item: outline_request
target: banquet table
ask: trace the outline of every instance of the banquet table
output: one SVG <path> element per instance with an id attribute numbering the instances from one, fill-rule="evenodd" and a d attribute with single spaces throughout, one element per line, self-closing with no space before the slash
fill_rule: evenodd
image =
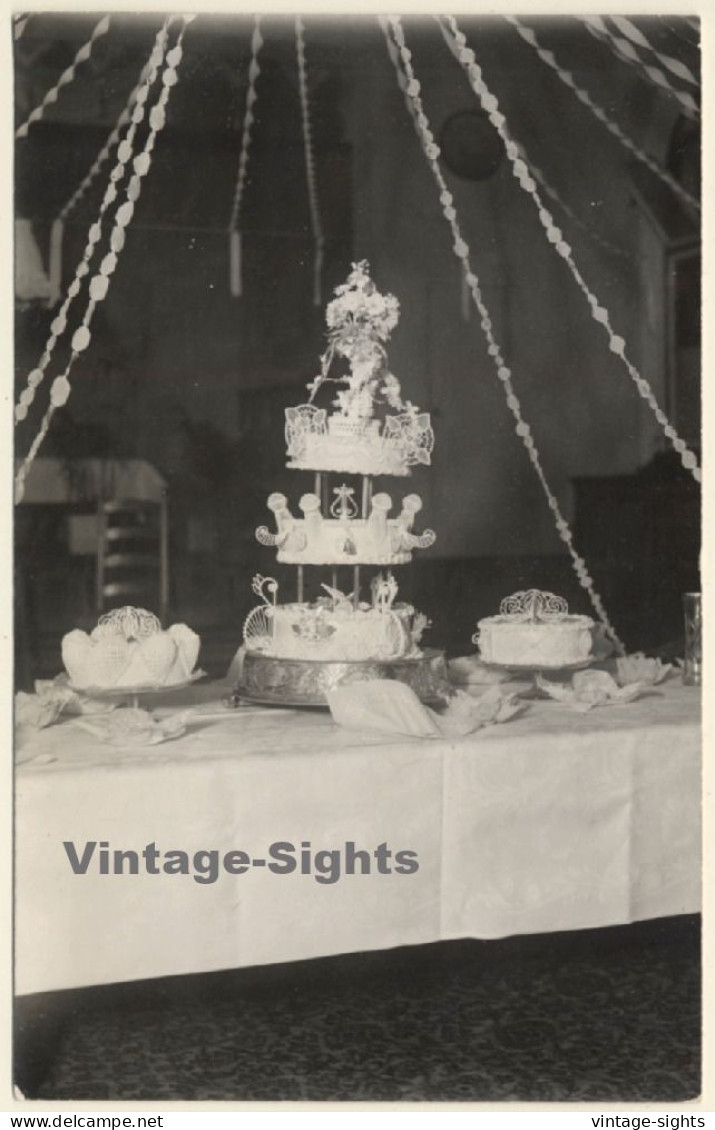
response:
<path id="1" fill-rule="evenodd" d="M 531 701 L 521 716 L 461 738 L 418 739 L 338 728 L 328 712 L 225 705 L 226 685 L 206 684 L 148 702 L 165 713 L 190 709 L 184 736 L 154 746 L 121 748 L 100 742 L 71 718 L 41 730 L 20 730 L 16 743 L 15 975 L 18 994 L 242 967 L 468 937 L 481 939 L 609 926 L 700 910 L 700 693 L 673 676 L 634 702 L 578 713 L 558 701 Z M 114 850 L 138 852 L 139 873 L 113 873 Z M 162 862 L 172 850 L 190 853 L 190 874 L 166 873 Z M 228 852 L 244 852 L 249 864 L 239 874 L 222 864 Z M 197 881 L 212 874 L 203 852 L 217 851 L 215 882 Z M 87 866 L 76 874 L 64 841 Z M 160 855 L 147 865 L 140 853 L 151 843 Z"/>

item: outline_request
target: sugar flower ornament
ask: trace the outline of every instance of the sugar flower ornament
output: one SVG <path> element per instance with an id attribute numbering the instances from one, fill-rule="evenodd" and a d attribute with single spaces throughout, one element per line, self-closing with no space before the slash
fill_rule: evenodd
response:
<path id="1" fill-rule="evenodd" d="M 413 464 L 430 464 L 435 439 L 428 413 L 423 413 L 409 401 L 403 400 L 399 380 L 390 372 L 385 344 L 398 323 L 400 308 L 396 296 L 379 292 L 369 273 L 369 265 L 365 260 L 354 263 L 346 282 L 336 288 L 335 296 L 326 308 L 327 347 L 320 360 L 320 373 L 308 384 L 309 402 L 286 409 L 285 433 L 290 466 L 316 470 L 330 470 L 361 474 L 408 475 Z M 326 382 L 342 386 L 334 393 L 331 412 L 314 404 L 316 396 Z M 379 405 L 385 414 L 382 421 L 375 412 Z"/>
<path id="2" fill-rule="evenodd" d="M 620 687 L 606 671 L 588 670 L 575 673 L 570 684 L 559 684 L 545 679 L 540 675 L 536 675 L 536 684 L 539 690 L 545 693 L 550 697 L 568 705 L 578 712 L 587 712 L 595 707 L 628 703 L 639 697 L 645 688 L 641 681 Z"/>
<path id="3" fill-rule="evenodd" d="M 622 686 L 631 683 L 638 682 L 645 685 L 657 685 L 664 680 L 672 669 L 672 664 L 664 664 L 659 658 L 647 658 L 642 651 L 628 656 L 618 658 L 615 662 L 617 680 Z"/>

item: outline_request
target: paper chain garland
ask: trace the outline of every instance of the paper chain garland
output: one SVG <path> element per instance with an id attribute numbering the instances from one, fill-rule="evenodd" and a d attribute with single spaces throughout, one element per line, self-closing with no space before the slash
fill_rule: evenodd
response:
<path id="1" fill-rule="evenodd" d="M 610 254 L 623 258 L 630 258 L 628 252 L 608 239 L 578 216 L 573 210 L 561 197 L 555 188 L 550 184 L 545 175 L 528 157 L 521 143 L 517 143 L 520 158 L 529 166 L 532 176 L 541 186 L 543 190 L 560 208 L 569 218 L 576 227 L 584 233 L 587 237 Z"/>
<path id="2" fill-rule="evenodd" d="M 665 90 L 680 102 L 682 110 L 692 121 L 699 117 L 699 107 L 691 94 L 674 86 L 663 69 L 648 63 L 643 60 L 635 44 L 649 51 L 669 69 L 680 77 L 697 85 L 697 81 L 687 67 L 671 57 L 659 54 L 635 26 L 629 20 L 615 16 L 610 18 L 628 35 L 628 39 L 614 34 L 605 21 L 599 16 L 583 16 L 581 18 L 587 29 L 594 37 L 606 43 L 619 58 L 636 67 L 650 82 Z"/>
<path id="3" fill-rule="evenodd" d="M 138 82 L 131 92 L 126 105 L 119 116 L 103 147 L 79 186 L 58 213 L 51 226 L 50 245 L 49 272 L 51 288 L 50 305 L 54 305 L 59 299 L 62 277 L 62 250 L 65 223 L 68 217 L 92 185 L 119 139 L 122 130 L 129 120 L 138 94 L 149 72 L 146 64 L 142 69 Z"/>
<path id="4" fill-rule="evenodd" d="M 61 88 L 73 81 L 78 66 L 89 59 L 95 42 L 109 31 L 110 23 L 110 16 L 105 16 L 96 25 L 89 40 L 84 43 L 77 52 L 72 63 L 61 75 L 54 86 L 46 93 L 42 101 L 30 114 L 24 123 L 16 130 L 15 137 L 18 139 L 26 137 L 31 125 L 42 118 L 47 107 L 52 103 L 56 102 Z"/>
<path id="5" fill-rule="evenodd" d="M 665 170 L 628 137 L 615 122 L 610 119 L 603 109 L 594 102 L 588 92 L 578 86 L 572 73 L 561 67 L 557 62 L 553 52 L 542 48 L 533 30 L 524 26 L 518 18 L 511 16 L 503 17 L 512 24 L 522 39 L 532 47 L 537 54 L 557 75 L 563 84 L 572 90 L 577 98 L 634 157 L 644 164 L 682 200 L 695 210 L 700 211 L 700 202 L 685 190 L 673 176 Z"/>
<path id="6" fill-rule="evenodd" d="M 233 297 L 240 297 L 242 293 L 241 244 L 241 233 L 238 226 L 240 217 L 248 165 L 248 160 L 252 126 L 255 120 L 254 106 L 257 99 L 256 83 L 261 69 L 258 60 L 259 53 L 264 41 L 260 32 L 261 16 L 255 14 L 251 45 L 251 56 L 248 72 L 249 82 L 247 91 L 242 131 L 242 137 L 236 186 L 229 223 L 230 289 Z"/>
<path id="7" fill-rule="evenodd" d="M 140 90 L 148 75 L 148 64 L 144 64 L 138 82 L 129 95 L 126 105 L 119 116 L 114 127 L 93 164 L 76 190 L 57 214 L 57 221 L 65 221 L 94 182 L 118 140 L 122 130 L 129 120 Z"/>
<path id="8" fill-rule="evenodd" d="M 677 77 L 699 88 L 700 82 L 690 69 L 681 61 L 665 53 L 655 49 L 644 34 L 626 17 L 611 14 L 610 19 L 622 33 L 639 46 L 651 52 L 662 65 Z"/>
<path id="9" fill-rule="evenodd" d="M 496 97 L 492 94 L 483 79 L 481 69 L 476 63 L 473 51 L 467 47 L 467 42 L 453 17 L 437 18 L 446 41 L 468 75 L 471 86 L 503 141 L 507 156 L 512 165 L 512 171 L 520 186 L 532 199 L 548 240 L 565 262 L 578 286 L 588 301 L 592 318 L 602 325 L 608 337 L 610 350 L 622 360 L 640 395 L 650 407 L 665 435 L 679 455 L 683 466 L 700 482 L 701 475 L 696 456 L 679 436 L 660 407 L 648 382 L 625 354 L 625 339 L 613 332 L 607 309 L 599 304 L 598 299 L 589 288 L 575 263 L 572 250 L 541 199 L 535 182 L 508 131 Z"/>
<path id="10" fill-rule="evenodd" d="M 325 242 L 319 206 L 311 130 L 306 72 L 304 33 L 304 26 L 301 17 L 295 19 L 296 45 L 302 118 L 302 124 L 311 224 L 315 244 L 314 261 L 313 302 L 316 306 L 322 305 L 322 289 L 321 282 Z"/>
<path id="11" fill-rule="evenodd" d="M 407 80 L 404 86 L 405 97 L 412 102 L 413 113 L 423 149 L 440 191 L 440 202 L 454 239 L 453 249 L 461 263 L 464 277 L 480 317 L 480 324 L 488 344 L 488 353 L 492 357 L 505 392 L 507 405 L 516 421 L 516 433 L 522 440 L 538 477 L 554 517 L 557 531 L 568 550 L 579 582 L 586 591 L 601 622 L 620 654 L 625 654 L 625 649 L 608 617 L 600 596 L 596 591 L 585 561 L 575 549 L 571 529 L 546 478 L 530 427 L 523 418 L 520 402 L 514 390 L 511 370 L 506 364 L 493 332 L 492 322 L 483 298 L 479 280 L 471 265 L 469 247 L 461 233 L 452 196 L 446 184 L 438 162 L 440 151 L 436 143 L 420 97 L 420 87 L 411 64 L 411 51 L 407 48 L 399 17 L 389 17 L 389 23 Z M 380 21 L 385 37 L 389 40 L 388 21 L 380 16 Z M 396 55 L 391 53 L 394 62 L 399 66 Z"/>
<path id="12" fill-rule="evenodd" d="M 132 115 L 132 124 L 135 128 L 144 119 L 146 98 L 160 68 L 165 63 L 161 76 L 162 92 L 149 113 L 150 128 L 142 151 L 132 161 L 134 170 L 126 189 L 124 202 L 118 207 L 110 240 L 110 252 L 103 257 L 99 270 L 89 283 L 90 298 L 81 325 L 75 330 L 71 342 L 72 352 L 64 372 L 53 381 L 50 393 L 50 403 L 37 434 L 16 476 L 16 501 L 20 501 L 24 492 L 25 479 L 48 429 L 55 409 L 67 403 L 71 390 L 68 377 L 76 357 L 87 348 L 91 340 L 90 325 L 96 305 L 106 297 L 112 275 L 116 269 L 119 254 L 125 243 L 125 229 L 129 224 L 142 189 L 142 181 L 149 170 L 156 138 L 166 121 L 166 108 L 173 88 L 178 80 L 177 70 L 183 54 L 182 41 L 188 24 L 194 16 L 182 16 L 183 25 L 173 48 L 165 54 L 168 25 L 174 17 L 168 17 L 159 33 L 150 60 L 151 72 L 137 97 L 137 104 Z M 105 199 L 115 200 L 117 194 L 116 183 L 124 175 L 126 163 L 133 158 L 131 144 L 127 137 L 118 152 L 118 164 L 113 171 Z M 89 271 L 88 262 L 95 244 L 101 237 L 101 224 L 92 225 L 88 247 L 89 255 L 82 261 L 70 290 L 71 298 L 80 290 L 80 281 Z M 21 403 L 35 395 L 29 376 L 27 388 L 21 397 Z M 63 333 L 66 324 L 53 324 L 53 333 Z"/>
<path id="13" fill-rule="evenodd" d="M 49 363 L 58 340 L 66 328 L 68 311 L 81 290 L 81 280 L 87 276 L 90 263 L 96 251 L 102 235 L 102 219 L 108 207 L 116 200 L 118 184 L 123 177 L 132 158 L 134 136 L 145 114 L 144 106 L 164 59 L 168 34 L 169 16 L 157 34 L 147 66 L 147 75 L 136 97 L 137 104 L 132 116 L 133 120 L 125 138 L 118 150 L 117 159 L 101 204 L 97 220 L 89 229 L 87 243 L 64 302 L 51 325 L 51 333 L 38 365 L 30 373 L 15 410 L 16 423 L 25 419 Z M 111 251 L 118 252 L 123 244 L 123 238 L 117 238 Z"/>

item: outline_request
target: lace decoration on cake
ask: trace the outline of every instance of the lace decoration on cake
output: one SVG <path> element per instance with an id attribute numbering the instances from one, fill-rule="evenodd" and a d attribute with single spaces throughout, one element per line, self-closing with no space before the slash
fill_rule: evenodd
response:
<path id="1" fill-rule="evenodd" d="M 95 631 L 98 636 L 120 635 L 129 640 L 133 639 L 138 640 L 144 639 L 161 631 L 161 623 L 157 616 L 146 610 L 129 606 L 126 606 L 113 610 L 99 617 Z"/>
<path id="2" fill-rule="evenodd" d="M 290 407 L 285 410 L 286 421 L 285 434 L 288 455 L 295 458 L 302 458 L 305 453 L 306 440 L 309 435 L 326 435 L 326 409 L 320 409 L 311 404 L 303 404 L 295 407 Z"/>
<path id="3" fill-rule="evenodd" d="M 541 591 L 536 589 L 530 589 L 517 592 L 502 600 L 500 606 L 500 614 L 511 619 L 515 622 L 549 623 L 560 622 L 568 615 L 568 605 L 565 599 L 548 592 Z"/>
<path id="4" fill-rule="evenodd" d="M 275 579 L 257 574 L 252 579 L 252 591 L 265 603 L 251 610 L 244 621 L 242 634 L 247 650 L 252 651 L 264 650 L 272 644 L 274 628 L 274 612 L 276 605 L 279 585 Z"/>
<path id="5" fill-rule="evenodd" d="M 434 434 L 428 413 L 420 413 L 413 410 L 394 416 L 388 416 L 385 421 L 384 435 L 386 440 L 394 442 L 401 450 L 406 465 L 424 464 L 429 466 L 431 453 L 434 447 Z"/>

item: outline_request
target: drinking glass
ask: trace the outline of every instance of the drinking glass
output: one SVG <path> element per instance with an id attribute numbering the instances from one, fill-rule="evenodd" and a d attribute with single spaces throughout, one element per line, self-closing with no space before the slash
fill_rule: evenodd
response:
<path id="1" fill-rule="evenodd" d="M 692 686 L 701 684 L 702 664 L 701 639 L 701 628 L 702 618 L 700 593 L 684 593 L 683 598 L 684 624 L 685 636 L 683 678 L 683 684 Z"/>

